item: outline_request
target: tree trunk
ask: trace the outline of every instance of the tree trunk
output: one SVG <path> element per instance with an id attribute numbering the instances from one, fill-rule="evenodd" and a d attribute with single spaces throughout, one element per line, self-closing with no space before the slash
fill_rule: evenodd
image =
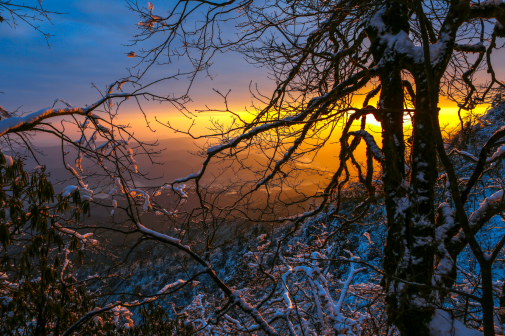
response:
<path id="1" fill-rule="evenodd" d="M 382 85 L 386 88 L 381 95 L 381 106 L 384 110 L 381 120 L 383 129 L 383 149 L 385 157 L 384 172 L 384 186 L 388 224 L 388 234 L 385 252 L 384 269 L 386 273 L 407 281 L 430 284 L 433 273 L 435 228 L 434 187 L 437 178 L 436 159 L 436 152 L 431 114 L 426 111 L 422 90 L 418 96 L 418 104 L 414 119 L 412 158 L 412 166 L 410 174 L 410 189 L 405 178 L 405 149 L 403 139 L 403 91 L 401 77 L 398 71 L 396 76 L 391 76 Z M 415 286 L 407 286 L 402 282 L 389 278 L 386 282 L 385 288 L 387 295 L 386 299 L 388 315 L 391 323 L 397 326 L 402 335 L 430 335 L 428 326 L 434 312 L 429 300 L 431 291 Z"/>
<path id="2" fill-rule="evenodd" d="M 382 126 L 382 143 L 384 157 L 383 176 L 388 233 L 385 249 L 384 270 L 387 274 L 408 281 L 430 284 L 433 273 L 433 267 L 435 252 L 435 227 L 434 188 L 437 177 L 437 160 L 432 115 L 429 111 L 428 90 L 424 76 L 416 78 L 417 96 L 413 127 L 412 167 L 410 173 L 410 186 L 405 171 L 405 151 L 403 125 L 403 111 L 404 107 L 403 84 L 401 75 L 402 63 L 401 58 L 388 55 L 388 71 L 381 74 L 380 79 L 382 87 L 379 106 L 380 110 L 376 115 Z M 431 291 L 415 286 L 408 286 L 403 282 L 386 277 L 382 284 L 386 292 L 386 302 L 389 321 L 397 327 L 402 335 L 429 335 L 429 323 L 433 315 L 433 308 L 429 301 Z M 389 4 L 382 18 L 393 35 L 400 30 L 409 31 L 408 22 L 408 14 L 402 4 L 394 2 Z M 373 37 L 373 29 L 370 33 L 375 59 L 383 61 L 388 45 L 381 45 L 380 39 Z"/>
<path id="3" fill-rule="evenodd" d="M 492 264 L 488 263 L 487 265 L 481 266 L 482 280 L 482 299 L 483 321 L 484 336 L 495 336 L 494 325 L 494 299 L 493 295 L 492 274 Z"/>

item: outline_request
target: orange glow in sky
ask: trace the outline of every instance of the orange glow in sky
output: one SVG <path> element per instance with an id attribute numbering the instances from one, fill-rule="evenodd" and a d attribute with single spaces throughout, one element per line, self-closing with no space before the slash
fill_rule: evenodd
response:
<path id="1" fill-rule="evenodd" d="M 176 133 L 157 122 L 155 118 L 164 123 L 169 122 L 172 126 L 184 131 L 188 130 L 190 126 L 194 123 L 191 129 L 192 134 L 196 135 L 213 134 L 209 128 L 211 124 L 211 120 L 217 120 L 225 124 L 230 123 L 232 118 L 230 114 L 223 112 L 212 112 L 196 113 L 197 116 L 189 118 L 176 111 L 169 111 L 164 105 L 159 105 L 148 110 L 147 120 L 151 129 L 157 132 L 152 132 L 147 126 L 146 119 L 140 114 L 135 113 L 121 114 L 120 112 L 117 122 L 122 124 L 129 123 L 137 136 L 148 138 L 158 138 L 160 139 L 185 136 L 184 134 Z M 442 100 L 439 105 L 440 109 L 440 124 L 450 128 L 457 127 L 460 122 L 458 116 L 458 107 L 452 102 Z M 246 120 L 251 119 L 251 115 L 245 112 L 244 103 L 241 108 L 237 103 L 233 110 Z M 380 123 L 371 115 L 367 117 L 367 122 L 375 131 L 380 127 Z M 478 105 L 474 111 L 476 114 L 484 113 L 488 107 L 487 105 Z M 405 119 L 405 127 L 412 127 L 410 122 L 408 118 Z M 462 110 L 462 117 L 468 112 Z M 375 101 L 370 104 L 375 106 Z M 359 106 L 362 104 L 355 104 Z"/>

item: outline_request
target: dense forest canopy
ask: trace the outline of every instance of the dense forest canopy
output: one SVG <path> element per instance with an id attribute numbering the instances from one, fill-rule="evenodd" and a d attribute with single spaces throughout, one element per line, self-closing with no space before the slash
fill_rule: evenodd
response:
<path id="1" fill-rule="evenodd" d="M 50 107 L 25 115 L 0 108 L 2 208 L 0 212 L 1 295 L 0 328 L 4 334 L 64 335 L 87 334 L 246 335 L 504 335 L 505 291 L 502 247 L 505 243 L 502 160 L 505 156 L 505 104 L 502 100 L 503 83 L 496 66 L 505 33 L 505 3 L 500 0 L 482 1 L 435 0 L 423 1 L 230 0 L 223 2 L 200 0 L 173 2 L 168 12 L 158 11 L 155 4 L 126 1 L 127 8 L 141 17 L 128 56 L 137 62 L 124 76 L 106 87 L 95 102 L 79 108 L 59 99 Z M 206 135 L 175 127 L 169 120 L 155 119 L 168 130 L 189 137 L 202 147 L 195 153 L 200 159 L 200 167 L 169 180 L 149 175 L 149 163 L 155 164 L 163 151 L 116 122 L 127 100 L 134 100 L 144 116 L 144 100 L 170 105 L 191 119 L 198 111 L 190 110 L 196 78 L 213 75 L 213 59 L 239 52 L 250 64 L 268 70 L 268 79 L 276 84 L 272 93 L 251 85 L 252 106 L 249 119 L 228 107 L 228 94 L 216 91 L 223 99 L 224 110 L 205 106 L 200 111 L 230 114 L 231 123 L 214 122 Z M 37 161 L 38 147 L 30 140 L 42 133 L 61 139 L 60 155 L 64 163 L 56 179 L 48 179 L 48 168 L 42 164 L 29 171 L 26 162 Z M 30 7 L 0 1 L 1 18 L 42 19 L 56 13 L 39 6 Z M 440 99 L 452 101 L 459 107 L 457 128 L 440 126 Z M 337 139 L 336 164 L 325 170 L 309 164 Z M 367 122 L 373 117 L 380 125 L 380 138 L 374 135 Z M 183 93 L 174 94 L 166 83 L 178 80 Z M 478 105 L 490 105 L 485 115 L 472 112 Z M 166 165 L 167 174 L 177 166 Z"/>

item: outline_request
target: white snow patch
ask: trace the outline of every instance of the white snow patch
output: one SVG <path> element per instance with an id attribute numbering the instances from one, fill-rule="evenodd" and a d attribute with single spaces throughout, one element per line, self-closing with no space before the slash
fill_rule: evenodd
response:
<path id="1" fill-rule="evenodd" d="M 68 185 L 62 192 L 62 197 L 67 197 L 72 193 L 80 188 L 74 185 Z"/>
<path id="2" fill-rule="evenodd" d="M 452 319 L 450 315 L 446 312 L 436 308 L 434 316 L 431 321 L 429 327 L 431 336 L 445 336 L 449 335 L 458 336 L 481 336 L 484 334 L 476 330 L 467 328 L 464 324 L 457 320 Z"/>
<path id="3" fill-rule="evenodd" d="M 501 0 L 486 0 L 488 1 L 481 2 L 480 5 L 483 6 L 495 5 L 499 5 L 504 2 Z"/>
<path id="4" fill-rule="evenodd" d="M 7 167 L 9 167 L 13 165 L 13 158 L 11 156 L 7 155 L 4 154 L 5 162 L 6 160 L 5 165 Z"/>

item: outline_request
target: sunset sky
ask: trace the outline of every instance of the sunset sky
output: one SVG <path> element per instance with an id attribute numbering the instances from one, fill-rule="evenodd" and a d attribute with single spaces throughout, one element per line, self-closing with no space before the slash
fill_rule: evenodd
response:
<path id="1" fill-rule="evenodd" d="M 0 26 L 1 33 L 0 42 L 3 47 L 0 68 L 0 76 L 3 80 L 0 86 L 0 105 L 10 111 L 20 108 L 24 112 L 35 111 L 51 105 L 56 98 L 63 99 L 74 105 L 91 104 L 100 97 L 91 83 L 102 89 L 108 84 L 127 74 L 126 68 L 134 65 L 137 60 L 125 57 L 127 52 L 139 50 L 137 47 L 126 46 L 137 31 L 135 24 L 139 21 L 137 15 L 127 9 L 123 0 L 113 0 L 105 1 L 93 0 L 83 1 L 71 0 L 67 1 L 45 0 L 44 4 L 47 8 L 68 14 L 52 16 L 52 25 L 46 22 L 40 23 L 41 27 L 52 35 L 49 48 L 41 34 L 24 24 L 20 24 L 15 30 L 4 24 Z M 212 108 L 223 108 L 222 100 L 212 91 L 213 87 L 225 93 L 231 88 L 230 106 L 237 111 L 242 111 L 251 105 L 251 96 L 248 90 L 249 82 L 257 83 L 264 93 L 270 95 L 273 84 L 266 77 L 266 71 L 247 64 L 240 55 L 229 53 L 215 58 L 212 72 L 218 76 L 212 80 L 202 76 L 193 88 L 192 95 L 194 102 L 188 107 L 201 110 L 205 104 Z M 149 138 L 166 138 L 174 136 L 173 132 L 169 132 L 154 121 L 154 116 L 184 127 L 190 123 L 169 105 L 150 104 L 146 110 L 152 127 L 158 131 L 152 134 L 145 125 L 144 119 L 132 101 L 126 108 L 122 110 L 124 121 L 128 121 L 135 125 L 136 134 Z M 442 102 L 442 123 L 457 123 L 456 106 Z M 199 119 L 200 131 L 204 131 L 204 126 L 213 114 L 205 113 Z M 170 7 L 170 2 L 166 1 L 163 8 L 154 1 L 155 8 L 162 12 Z M 168 93 L 173 91 L 171 85 L 179 85 L 183 83 L 168 83 L 161 88 Z M 171 69 L 166 69 L 167 73 L 177 68 L 175 64 Z"/>

